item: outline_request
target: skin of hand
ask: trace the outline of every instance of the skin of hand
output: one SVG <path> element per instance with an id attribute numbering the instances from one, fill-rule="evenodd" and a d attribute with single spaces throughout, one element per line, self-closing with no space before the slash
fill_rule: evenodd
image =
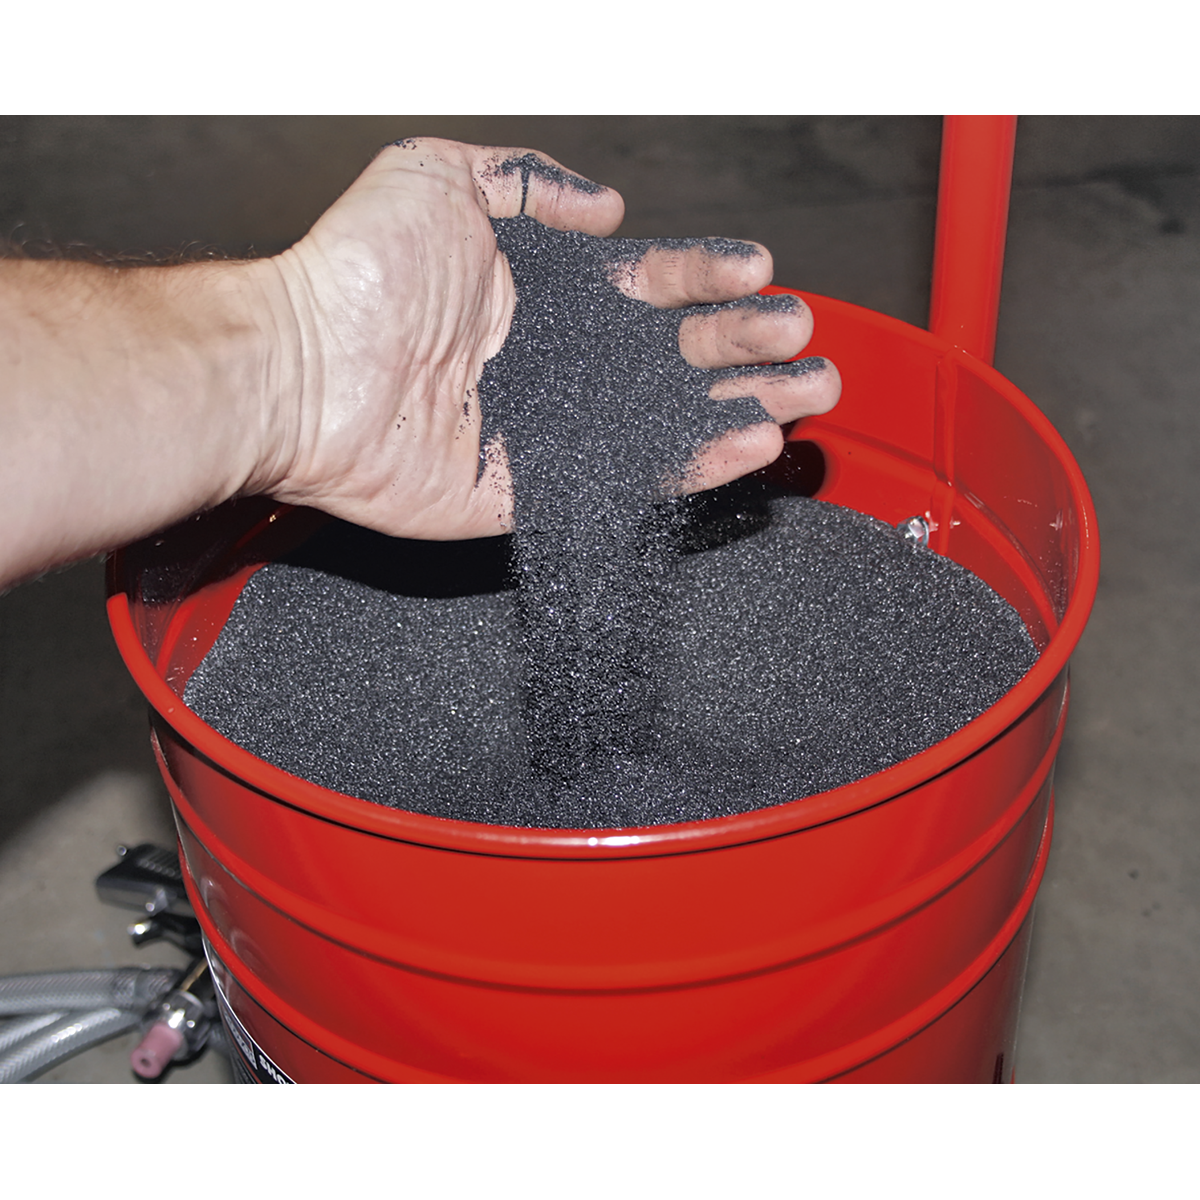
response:
<path id="1" fill-rule="evenodd" d="M 502 346 L 516 302 L 507 262 L 497 249 L 487 218 L 527 214 L 553 227 L 606 236 L 622 221 L 623 205 L 616 193 L 572 176 L 544 155 L 533 155 L 543 169 L 523 172 L 504 168 L 530 160 L 527 150 L 471 146 L 430 139 L 414 139 L 386 148 L 300 243 L 274 260 L 294 311 L 301 369 L 300 402 L 264 423 L 274 439 L 254 488 L 290 502 L 310 505 L 395 536 L 447 539 L 499 534 L 511 526 L 511 488 L 503 455 L 490 455 L 483 478 L 478 480 L 480 415 L 475 390 L 484 362 Z M 664 243 L 613 280 L 627 295 L 661 307 L 719 304 L 752 295 L 772 279 L 772 259 L 760 246 L 753 255 L 731 256 Z M 812 336 L 811 312 L 799 301 L 792 313 L 731 309 L 700 312 L 683 320 L 679 349 L 689 364 L 715 369 L 792 359 Z M 808 375 L 714 379 L 713 399 L 755 394 L 779 424 L 830 409 L 839 398 L 840 381 L 833 365 Z M 783 446 L 779 426 L 757 425 L 728 435 L 703 450 L 688 485 L 697 490 L 728 481 L 772 462 Z"/>
<path id="2" fill-rule="evenodd" d="M 541 154 L 413 138 L 384 149 L 298 244 L 273 259 L 130 268 L 0 258 L 0 510 L 6 515 L 6 537 L 0 545 L 0 587 L 144 536 L 237 495 L 262 494 L 313 507 L 392 535 L 449 540 L 502 533 L 512 516 L 506 463 L 497 455 L 477 485 L 480 415 L 474 390 L 484 363 L 502 345 L 514 311 L 515 293 L 507 262 L 496 246 L 488 219 L 525 213 L 549 225 L 604 236 L 621 224 L 624 204 L 616 193 L 573 176 Z M 680 325 L 680 351 L 691 364 L 714 370 L 713 398 L 754 393 L 780 424 L 833 407 L 841 387 L 834 367 L 801 377 L 762 375 L 741 381 L 718 369 L 799 355 L 811 334 L 811 316 L 801 304 L 793 313 L 701 309 Z M 626 294 L 661 307 L 719 304 L 750 295 L 771 280 L 772 263 L 766 250 L 731 258 L 662 243 L 614 281 Z M 771 462 L 783 445 L 779 428 L 761 423 L 705 447 L 689 480 L 695 488 L 714 486 Z"/>

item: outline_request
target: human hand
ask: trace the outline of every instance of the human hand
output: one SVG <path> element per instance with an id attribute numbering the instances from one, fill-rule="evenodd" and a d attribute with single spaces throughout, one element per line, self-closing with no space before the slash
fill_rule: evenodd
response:
<path id="1" fill-rule="evenodd" d="M 411 139 L 385 149 L 300 243 L 269 262 L 288 298 L 276 320 L 284 348 L 262 420 L 260 466 L 247 489 L 314 507 L 396 536 L 448 539 L 502 534 L 512 523 L 511 481 L 503 454 L 492 454 L 479 475 L 481 417 L 477 388 L 485 364 L 505 343 L 517 298 L 509 265 L 499 250 L 488 218 L 526 214 L 552 227 L 606 236 L 624 216 L 620 197 L 528 151 L 479 147 L 431 139 Z M 833 407 L 841 386 L 833 366 L 803 374 L 757 371 L 740 378 L 720 369 L 791 359 L 807 345 L 813 325 L 807 308 L 720 307 L 688 314 L 679 326 L 679 350 L 689 364 L 713 371 L 713 400 L 754 395 L 778 424 Z M 772 260 L 760 246 L 736 255 L 670 241 L 646 244 L 642 257 L 626 261 L 613 281 L 626 295 L 662 308 L 726 304 L 752 295 L 771 280 Z M 686 479 L 689 491 L 714 486 L 770 463 L 783 447 L 778 425 L 760 423 L 728 433 L 702 449 Z"/>

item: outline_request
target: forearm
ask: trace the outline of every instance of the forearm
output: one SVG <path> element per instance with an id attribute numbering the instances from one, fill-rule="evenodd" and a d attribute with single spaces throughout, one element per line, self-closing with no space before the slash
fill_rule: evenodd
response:
<path id="1" fill-rule="evenodd" d="M 289 385 L 283 334 L 274 324 L 286 310 L 272 263 L 207 263 L 182 266 L 114 269 L 82 263 L 5 260 L 0 261 L 0 511 L 5 519 L 0 544 L 0 588 L 54 566 L 120 545 L 257 485 L 274 410 Z"/>
<path id="2" fill-rule="evenodd" d="M 514 281 L 489 221 L 521 214 L 560 229 L 606 237 L 621 222 L 621 198 L 529 151 L 408 138 L 385 149 L 296 246 L 274 260 L 120 269 L 77 263 L 0 260 L 0 590 L 49 568 L 126 543 L 238 494 L 268 494 L 397 536 L 448 539 L 497 535 L 512 527 L 512 482 L 501 442 L 492 443 L 481 475 L 479 381 L 486 361 L 504 345 L 515 305 Z M 627 295 L 659 307 L 722 306 L 750 295 L 770 277 L 770 257 L 753 245 L 736 255 L 664 244 L 646 251 L 629 275 Z M 692 366 L 713 369 L 787 359 L 804 347 L 811 327 L 804 309 L 744 312 L 725 306 L 681 326 L 680 352 Z M 714 380 L 713 401 L 754 394 L 779 425 L 833 406 L 840 385 L 831 367 L 820 373 L 748 374 L 736 383 Z M 719 440 L 701 454 L 688 486 L 711 487 L 769 462 L 778 451 L 779 434 L 755 442 Z"/>

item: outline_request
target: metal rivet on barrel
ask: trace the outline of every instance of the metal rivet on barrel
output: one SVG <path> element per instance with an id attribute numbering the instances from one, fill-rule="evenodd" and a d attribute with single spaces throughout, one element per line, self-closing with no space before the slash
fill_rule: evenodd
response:
<path id="1" fill-rule="evenodd" d="M 914 515 L 899 522 L 896 526 L 896 530 L 906 542 L 916 546 L 927 547 L 929 543 L 930 531 L 930 524 L 924 516 Z"/>

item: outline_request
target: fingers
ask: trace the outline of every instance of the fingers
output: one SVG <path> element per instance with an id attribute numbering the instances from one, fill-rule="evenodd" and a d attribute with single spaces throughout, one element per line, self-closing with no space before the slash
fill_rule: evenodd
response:
<path id="1" fill-rule="evenodd" d="M 553 228 L 606 236 L 619 227 L 624 215 L 624 203 L 618 193 L 568 170 L 544 154 L 521 149 L 490 147 L 463 147 L 470 153 L 471 165 L 477 188 L 483 196 L 489 217 L 512 217 L 523 213 Z"/>
<path id="2" fill-rule="evenodd" d="M 799 355 L 812 337 L 813 323 L 811 311 L 798 296 L 784 294 L 775 296 L 753 296 L 685 318 L 680 327 L 679 338 L 680 353 L 691 366 L 706 368 L 724 367 L 769 362 L 783 362 Z"/>
<path id="3" fill-rule="evenodd" d="M 813 357 L 786 364 L 719 371 L 709 396 L 718 401 L 754 395 L 773 419 L 735 430 L 709 443 L 693 459 L 672 490 L 678 494 L 688 494 L 714 488 L 766 467 L 777 458 L 783 449 L 784 439 L 780 426 L 804 417 L 828 411 L 837 403 L 841 389 L 840 377 L 834 365 L 826 359 Z"/>
<path id="4" fill-rule="evenodd" d="M 771 422 L 763 422 L 730 432 L 710 443 L 697 454 L 672 490 L 677 494 L 691 494 L 720 486 L 767 466 L 777 458 L 783 449 L 784 439 L 779 426 Z"/>
<path id="5" fill-rule="evenodd" d="M 828 412 L 836 405 L 841 393 L 841 378 L 836 368 L 828 359 L 814 357 L 783 364 L 730 369 L 714 372 L 714 382 L 709 392 L 710 398 L 719 401 L 748 396 L 754 396 L 777 423 L 786 424 L 804 417 Z"/>
<path id="6" fill-rule="evenodd" d="M 719 304 L 749 296 L 771 282 L 774 264 L 768 251 L 756 243 L 720 238 L 703 239 L 662 239 L 648 243 L 636 243 L 648 247 L 638 259 L 614 265 L 611 277 L 614 284 L 626 295 L 661 308 L 678 308 L 698 304 Z"/>

